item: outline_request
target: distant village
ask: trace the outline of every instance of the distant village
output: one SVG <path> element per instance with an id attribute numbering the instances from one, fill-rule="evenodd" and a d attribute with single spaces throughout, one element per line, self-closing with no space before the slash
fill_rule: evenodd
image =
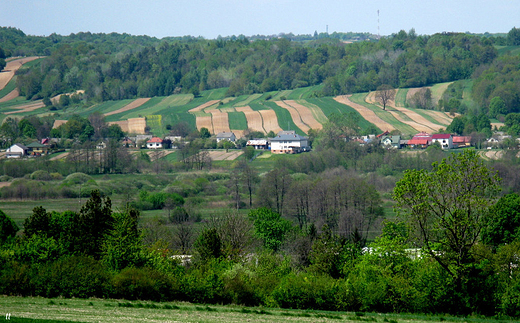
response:
<path id="1" fill-rule="evenodd" d="M 383 134 L 352 137 L 344 137 L 345 141 L 357 142 L 361 145 L 370 144 L 378 144 L 388 149 L 424 149 L 433 145 L 438 145 L 443 149 L 467 148 L 475 145 L 471 136 L 461 136 L 449 134 L 431 134 L 423 132 L 418 133 L 410 139 L 406 140 L 399 135 L 392 135 L 386 130 Z M 293 129 L 286 131 L 280 131 L 274 138 L 261 138 L 248 140 L 245 145 L 261 150 L 269 150 L 275 154 L 295 154 L 310 151 L 309 137 L 298 135 Z M 125 148 L 145 149 L 176 149 L 187 143 L 181 136 L 166 136 L 162 138 L 151 135 L 139 135 L 124 138 L 121 143 Z M 15 158 L 36 157 L 53 153 L 53 145 L 61 139 L 53 138 L 43 138 L 40 143 L 36 141 L 26 145 L 17 143 L 6 149 L 4 158 Z M 502 148 L 504 141 L 514 139 L 509 135 L 498 131 L 492 137 L 482 141 L 479 148 L 496 149 Z M 215 135 L 217 144 L 226 141 L 231 144 L 230 148 L 243 148 L 236 145 L 238 137 L 232 132 L 222 132 Z M 107 145 L 103 140 L 96 144 L 96 149 L 105 149 Z M 520 146 L 520 138 L 515 141 Z"/>

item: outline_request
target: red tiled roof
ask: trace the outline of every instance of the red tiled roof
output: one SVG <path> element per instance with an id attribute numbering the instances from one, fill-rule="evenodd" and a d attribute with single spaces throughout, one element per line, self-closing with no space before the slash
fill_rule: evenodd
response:
<path id="1" fill-rule="evenodd" d="M 155 137 L 151 138 L 151 139 L 146 142 L 148 143 L 161 143 L 164 141 L 160 138 L 158 137 Z"/>
<path id="2" fill-rule="evenodd" d="M 469 136 L 453 136 L 453 143 L 470 143 L 471 141 L 471 137 Z"/>
<path id="3" fill-rule="evenodd" d="M 408 145 L 428 145 L 428 144 L 430 140 L 428 139 L 418 139 L 414 137 L 414 139 L 408 140 Z"/>

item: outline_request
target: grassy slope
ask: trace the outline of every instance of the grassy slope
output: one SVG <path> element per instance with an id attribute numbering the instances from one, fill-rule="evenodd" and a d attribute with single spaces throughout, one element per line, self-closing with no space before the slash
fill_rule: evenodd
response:
<path id="1" fill-rule="evenodd" d="M 398 107 L 405 107 L 406 105 L 406 99 L 408 92 L 408 88 L 401 88 L 403 89 L 398 89 L 398 90 L 395 96 L 395 105 Z"/>
<path id="2" fill-rule="evenodd" d="M 0 98 L 2 98 L 8 94 L 16 88 L 16 80 L 17 76 L 15 75 L 9 82 L 1 91 L 0 89 Z"/>

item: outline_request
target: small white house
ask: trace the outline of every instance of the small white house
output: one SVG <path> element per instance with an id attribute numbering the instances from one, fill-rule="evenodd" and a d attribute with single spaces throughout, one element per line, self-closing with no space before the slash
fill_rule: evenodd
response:
<path id="1" fill-rule="evenodd" d="M 221 132 L 216 135 L 216 139 L 217 143 L 223 140 L 227 140 L 231 142 L 235 142 L 236 141 L 236 137 L 234 133 L 232 132 Z"/>
<path id="2" fill-rule="evenodd" d="M 287 154 L 298 153 L 309 150 L 308 138 L 299 135 L 294 132 L 289 134 L 285 132 L 281 132 L 274 138 L 270 138 L 271 146 L 271 152 L 278 154 L 286 153 Z"/>
<path id="3" fill-rule="evenodd" d="M 147 148 L 150 149 L 158 149 L 163 148 L 163 141 L 161 138 L 157 137 L 152 137 L 151 139 L 147 141 Z"/>
<path id="4" fill-rule="evenodd" d="M 17 143 L 13 145 L 6 150 L 6 155 L 5 153 L 6 158 L 21 158 L 27 155 L 28 148 L 26 146 Z"/>

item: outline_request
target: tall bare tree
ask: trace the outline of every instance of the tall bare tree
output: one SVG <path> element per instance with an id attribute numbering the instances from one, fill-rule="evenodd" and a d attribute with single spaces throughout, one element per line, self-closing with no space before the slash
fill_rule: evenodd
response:
<path id="1" fill-rule="evenodd" d="M 383 106 L 383 110 L 386 110 L 386 106 L 390 101 L 394 100 L 396 91 L 393 87 L 387 84 L 382 84 L 377 88 L 376 93 L 376 100 L 382 104 Z"/>

